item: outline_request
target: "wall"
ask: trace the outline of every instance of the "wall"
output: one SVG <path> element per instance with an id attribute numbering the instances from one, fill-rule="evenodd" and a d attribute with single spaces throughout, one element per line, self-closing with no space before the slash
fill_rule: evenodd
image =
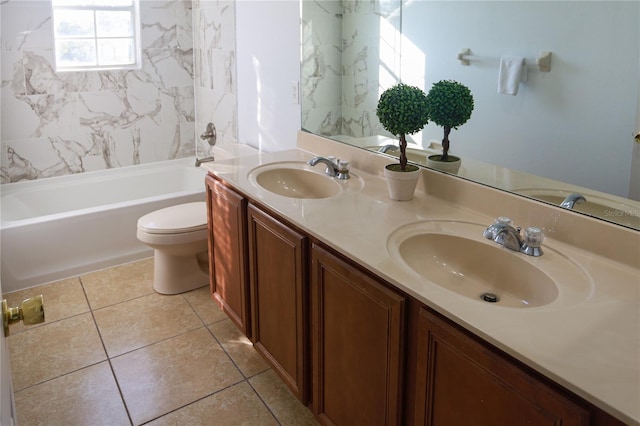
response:
<path id="1" fill-rule="evenodd" d="M 193 0 L 193 23 L 194 71 L 196 134 L 201 135 L 209 122 L 213 122 L 217 133 L 217 144 L 236 143 L 238 138 L 237 127 L 236 39 L 235 10 L 235 1 Z M 209 156 L 209 145 L 197 137 L 197 155 L 201 158 Z"/>
<path id="2" fill-rule="evenodd" d="M 236 2 L 238 101 L 238 116 L 239 142 L 270 152 L 295 147 L 297 134 L 300 127 L 300 106 L 298 101 L 292 99 L 292 86 L 297 85 L 300 78 L 300 7 L 298 1 L 252 1 L 244 0 Z"/>
<path id="3" fill-rule="evenodd" d="M 132 71 L 55 73 L 50 2 L 37 0 L 8 0 L 1 3 L 1 101 L 2 105 L 0 170 L 2 183 L 82 172 L 184 157 L 194 155 L 194 110 L 191 0 L 140 1 L 143 69 Z"/>
<path id="4" fill-rule="evenodd" d="M 470 87 L 475 97 L 475 109 L 470 120 L 451 135 L 452 153 L 623 196 L 628 194 L 633 144 L 632 137 L 639 77 L 640 35 L 639 31 L 640 3 L 604 1 L 586 2 L 563 1 L 553 2 L 524 1 L 512 2 L 489 2 L 405 1 L 403 13 L 403 55 L 406 45 L 425 53 L 422 61 L 403 63 L 402 74 L 423 69 L 423 78 L 409 81 L 428 90 L 434 82 L 444 79 L 454 79 Z M 528 83 L 521 85 L 517 96 L 497 95 L 498 60 L 501 55 L 522 55 L 533 59 L 543 49 L 553 53 L 550 73 L 530 71 Z M 462 48 L 469 48 L 480 57 L 469 66 L 462 66 L 455 57 Z M 431 123 L 423 132 L 423 143 L 442 139 L 442 129 Z"/>

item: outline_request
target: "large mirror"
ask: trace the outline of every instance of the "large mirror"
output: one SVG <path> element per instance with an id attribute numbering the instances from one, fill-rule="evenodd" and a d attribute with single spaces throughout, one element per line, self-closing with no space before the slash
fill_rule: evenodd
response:
<path id="1" fill-rule="evenodd" d="M 308 0 L 302 0 L 302 126 L 304 130 L 372 150 L 397 142 L 380 125 L 374 112 L 381 91 L 400 81 L 429 90 L 433 83 L 447 78 L 467 85 L 474 95 L 475 108 L 469 121 L 451 133 L 451 153 L 463 158 L 458 176 L 558 205 L 574 192 L 586 198 L 572 205 L 573 210 L 640 230 L 640 144 L 633 141 L 639 129 L 640 69 L 640 2 L 631 1 L 552 1 Z M 500 58 L 507 55 L 524 57 L 527 64 L 527 80 L 519 84 L 516 96 L 497 93 Z M 424 166 L 427 154 L 438 153 L 443 129 L 430 122 L 423 131 L 412 136 L 409 159 Z M 535 61 L 542 50 L 551 52 L 550 71 L 540 70 Z M 467 66 L 457 56 L 468 48 Z"/>

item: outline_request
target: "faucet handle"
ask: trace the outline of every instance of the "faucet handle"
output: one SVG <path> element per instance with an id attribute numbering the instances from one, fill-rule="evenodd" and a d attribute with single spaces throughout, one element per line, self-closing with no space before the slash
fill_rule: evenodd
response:
<path id="1" fill-rule="evenodd" d="M 532 247 L 540 247 L 544 239 L 544 235 L 543 231 L 539 228 L 535 227 L 527 227 L 524 232 L 524 240 L 526 244 Z"/>
<path id="2" fill-rule="evenodd" d="M 346 161 L 337 160 L 337 178 L 340 179 L 349 179 L 350 177 L 349 173 L 350 169 L 350 162 Z"/>
<path id="3" fill-rule="evenodd" d="M 494 223 L 487 228 L 483 233 L 483 237 L 494 241 L 498 235 L 498 231 L 503 228 L 507 226 L 512 226 L 512 220 L 505 216 L 500 216 L 494 220 Z M 496 240 L 496 242 L 501 242 L 499 241 Z"/>
<path id="4" fill-rule="evenodd" d="M 539 228 L 535 227 L 527 227 L 524 232 L 524 239 L 523 244 L 521 248 L 521 252 L 530 255 L 535 256 L 539 256 L 543 254 L 541 246 L 544 239 L 544 235 L 543 231 Z"/>
<path id="5" fill-rule="evenodd" d="M 495 224 L 506 225 L 510 225 L 512 226 L 513 224 L 512 220 L 508 217 L 504 216 L 499 216 L 501 217 L 496 218 L 494 222 Z"/>

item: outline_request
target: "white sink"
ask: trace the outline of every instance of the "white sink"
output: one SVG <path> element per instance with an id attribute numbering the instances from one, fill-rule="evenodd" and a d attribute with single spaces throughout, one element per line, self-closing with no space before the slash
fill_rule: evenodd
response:
<path id="1" fill-rule="evenodd" d="M 571 304 L 586 300 L 593 291 L 593 285 L 589 276 L 574 262 L 543 244 L 544 254 L 537 258 L 507 249 L 483 237 L 481 232 L 487 227 L 474 223 L 439 220 L 415 223 L 402 227 L 393 233 L 388 241 L 388 249 L 393 259 L 411 270 L 423 280 L 470 299 L 496 306 L 514 308 L 529 308 L 540 307 L 556 303 Z M 498 301 L 490 302 L 492 296 L 496 296 Z"/>

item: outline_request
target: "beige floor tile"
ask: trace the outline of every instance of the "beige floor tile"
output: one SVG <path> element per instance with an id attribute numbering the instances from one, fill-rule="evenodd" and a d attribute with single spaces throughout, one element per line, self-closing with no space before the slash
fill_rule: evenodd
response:
<path id="1" fill-rule="evenodd" d="M 22 322 L 13 324 L 11 327 L 12 334 L 28 329 L 45 325 L 49 323 L 74 316 L 89 311 L 89 307 L 82 287 L 77 277 L 10 293 L 5 296 L 9 306 L 17 306 L 26 298 L 43 294 L 45 314 L 45 323 L 28 326 L 24 326 Z"/>
<path id="2" fill-rule="evenodd" d="M 211 298 L 209 285 L 201 288 L 182 294 L 206 325 L 211 324 L 226 319 L 226 315 Z"/>
<path id="3" fill-rule="evenodd" d="M 264 360 L 255 350 L 252 344 L 234 324 L 228 319 L 209 325 L 209 328 L 245 376 L 250 377 L 269 368 L 268 364 Z"/>
<path id="4" fill-rule="evenodd" d="M 96 309 L 132 299 L 149 294 L 154 292 L 153 287 L 153 258 L 148 258 L 142 260 L 86 274 L 80 277 L 88 299 L 92 309 Z"/>
<path id="5" fill-rule="evenodd" d="M 153 419 L 241 381 L 242 376 L 207 329 L 203 327 L 176 337 L 123 355 L 112 360 L 114 371 L 134 424 L 139 424 Z"/>
<path id="6" fill-rule="evenodd" d="M 249 379 L 249 381 L 259 395 L 283 426 L 284 425 L 317 425 L 312 413 L 293 395 L 282 381 L 273 370 L 268 370 Z"/>
<path id="7" fill-rule="evenodd" d="M 233 386 L 162 417 L 148 424 L 150 426 L 172 426 L 193 425 L 266 426 L 279 424 L 251 387 L 245 381 Z"/>
<path id="8" fill-rule="evenodd" d="M 103 362 L 15 393 L 18 423 L 22 425 L 107 425 L 113 426 L 130 424 L 126 411 L 110 368 L 107 362 Z"/>
<path id="9" fill-rule="evenodd" d="M 202 322 L 181 295 L 169 296 L 154 293 L 149 295 L 94 311 L 95 319 L 109 357 L 113 357 L 174 336 L 202 327 Z"/>
<path id="10" fill-rule="evenodd" d="M 13 377 L 14 390 L 20 390 L 33 385 L 91 365 L 106 359 L 106 355 L 90 313 L 86 313 L 10 336 L 8 340 Z"/>

